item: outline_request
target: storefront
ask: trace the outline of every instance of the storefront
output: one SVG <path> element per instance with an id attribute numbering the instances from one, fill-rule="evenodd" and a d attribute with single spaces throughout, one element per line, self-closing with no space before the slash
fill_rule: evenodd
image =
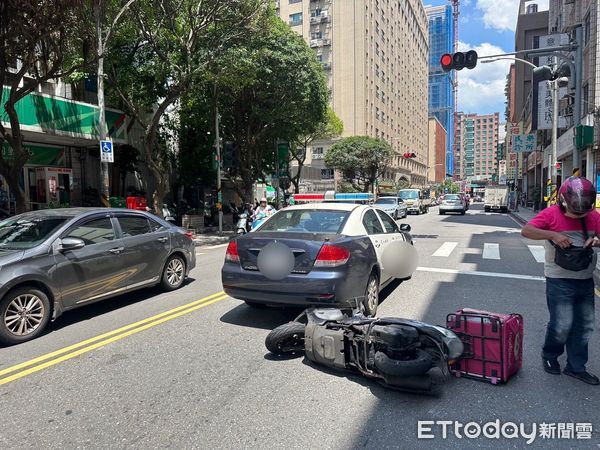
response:
<path id="1" fill-rule="evenodd" d="M 98 109 L 96 105 L 73 100 L 68 98 L 37 93 L 31 93 L 17 103 L 16 108 L 29 157 L 23 169 L 20 184 L 29 201 L 28 208 L 33 210 L 53 207 L 81 205 L 85 187 L 90 186 L 99 187 L 99 158 L 93 155 L 92 149 L 98 149 L 97 125 Z M 116 110 L 106 109 L 106 118 L 110 137 L 116 145 L 127 143 L 127 121 L 124 113 Z M 9 192 L 8 183 L 0 177 L 0 214 L 14 214 L 15 208 L 14 200 L 15 196 Z M 12 156 L 8 143 L 4 142 L 0 150 L 5 160 L 10 160 Z M 6 128 L 10 126 L 6 115 L 0 112 L 0 119 Z M 8 88 L 4 87 L 4 95 L 8 95 Z"/>

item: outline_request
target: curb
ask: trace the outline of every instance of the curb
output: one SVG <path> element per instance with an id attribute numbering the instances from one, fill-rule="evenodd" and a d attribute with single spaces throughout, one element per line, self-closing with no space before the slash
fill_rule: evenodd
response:
<path id="1" fill-rule="evenodd" d="M 519 214 L 516 212 L 513 211 L 509 212 L 509 214 L 510 216 L 522 224 L 525 225 L 528 221 L 526 220 Z"/>

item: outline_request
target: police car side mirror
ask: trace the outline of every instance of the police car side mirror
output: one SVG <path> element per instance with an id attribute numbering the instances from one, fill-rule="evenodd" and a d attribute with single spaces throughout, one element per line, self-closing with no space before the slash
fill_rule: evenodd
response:
<path id="1" fill-rule="evenodd" d="M 411 226 L 408 224 L 405 223 L 400 225 L 400 230 L 403 232 L 410 232 L 411 230 Z"/>

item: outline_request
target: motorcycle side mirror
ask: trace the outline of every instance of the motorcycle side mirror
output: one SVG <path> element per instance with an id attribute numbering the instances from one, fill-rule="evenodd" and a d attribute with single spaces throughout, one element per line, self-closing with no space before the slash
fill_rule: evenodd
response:
<path id="1" fill-rule="evenodd" d="M 403 232 L 410 232 L 411 230 L 411 226 L 408 224 L 405 223 L 400 225 L 400 230 Z"/>

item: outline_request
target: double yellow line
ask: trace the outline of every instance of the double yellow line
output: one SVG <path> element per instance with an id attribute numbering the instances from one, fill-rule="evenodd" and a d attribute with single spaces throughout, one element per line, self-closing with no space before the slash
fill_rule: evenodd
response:
<path id="1" fill-rule="evenodd" d="M 215 294 L 142 320 L 94 337 L 16 365 L 0 370 L 0 385 L 6 384 L 34 373 L 68 360 L 124 338 L 197 310 L 226 299 L 227 295 L 222 291 Z"/>

